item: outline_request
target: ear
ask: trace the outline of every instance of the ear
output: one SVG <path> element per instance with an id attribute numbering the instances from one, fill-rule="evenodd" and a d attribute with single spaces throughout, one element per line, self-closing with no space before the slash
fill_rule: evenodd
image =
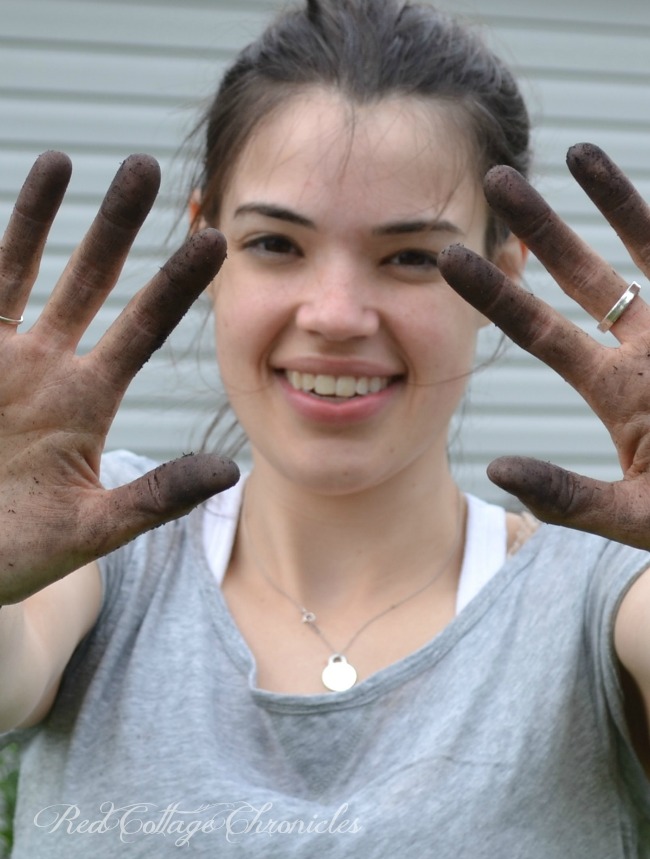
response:
<path id="1" fill-rule="evenodd" d="M 529 250 L 525 244 L 511 232 L 505 241 L 498 249 L 492 261 L 498 267 L 512 280 L 517 284 L 521 284 L 524 270 L 528 258 Z"/>
<path id="2" fill-rule="evenodd" d="M 190 234 L 195 233 L 209 226 L 201 213 L 201 191 L 195 187 L 188 201 L 188 209 L 187 207 Z M 215 288 L 218 274 L 208 286 L 205 291 L 212 301 L 214 300 Z"/>
<path id="3" fill-rule="evenodd" d="M 201 214 L 201 191 L 196 187 L 192 192 L 188 202 L 188 209 L 189 229 L 190 233 L 195 233 L 207 226 L 205 220 Z"/>

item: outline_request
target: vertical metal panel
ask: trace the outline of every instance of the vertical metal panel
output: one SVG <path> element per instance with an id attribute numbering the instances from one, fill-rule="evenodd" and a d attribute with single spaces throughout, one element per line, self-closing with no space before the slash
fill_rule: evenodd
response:
<path id="1" fill-rule="evenodd" d="M 120 282 L 81 346 L 87 350 L 126 300 L 155 269 L 183 233 L 175 220 L 184 200 L 183 173 L 174 156 L 203 99 L 209 96 L 221 71 L 237 49 L 257 34 L 278 4 L 269 0 L 231 2 L 148 0 L 3 0 L 0 54 L 0 218 L 5 221 L 17 188 L 37 152 L 57 147 L 71 154 L 76 170 L 66 202 L 56 225 L 27 316 L 36 317 L 67 257 L 90 221 L 104 188 L 122 159 L 131 151 L 149 151 L 161 160 L 165 177 L 161 196 Z M 559 211 L 628 278 L 635 275 L 622 248 L 571 181 L 562 163 L 566 147 L 587 138 L 602 145 L 650 193 L 647 151 L 650 134 L 650 65 L 646 48 L 650 31 L 650 6 L 643 0 L 570 4 L 556 0 L 529 6 L 509 0 L 448 0 L 441 4 L 473 21 L 516 70 L 527 94 L 537 129 L 535 179 Z M 513 346 L 499 362 L 474 376 L 454 453 L 462 483 L 480 494 L 500 499 L 483 475 L 490 458 L 511 451 L 533 455 L 600 476 L 615 476 L 619 471 L 608 438 L 574 392 Z M 198 308 L 185 320 L 170 349 L 156 356 L 139 376 L 122 409 L 108 443 L 164 458 L 197 446 L 202 427 L 213 410 L 218 386 L 205 310 Z M 533 261 L 528 280 L 532 289 L 593 332 L 594 324 L 573 307 Z M 479 350 L 481 359 L 489 354 L 496 336 L 488 329 Z"/>

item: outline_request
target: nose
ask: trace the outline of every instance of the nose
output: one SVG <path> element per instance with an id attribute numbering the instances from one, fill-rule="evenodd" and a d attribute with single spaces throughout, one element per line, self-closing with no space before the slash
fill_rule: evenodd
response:
<path id="1" fill-rule="evenodd" d="M 378 330 L 380 323 L 380 315 L 373 301 L 372 284 L 368 284 L 368 273 L 361 271 L 359 267 L 339 263 L 331 265 L 317 273 L 309 286 L 297 312 L 296 321 L 298 327 L 308 332 L 322 336 L 325 340 L 338 341 L 370 336 Z"/>

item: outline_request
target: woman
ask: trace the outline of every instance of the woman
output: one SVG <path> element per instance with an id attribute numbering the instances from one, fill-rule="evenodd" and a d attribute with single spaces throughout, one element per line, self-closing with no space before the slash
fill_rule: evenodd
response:
<path id="1" fill-rule="evenodd" d="M 199 856 L 387 856 L 399 847 L 419 856 L 643 856 L 648 844 L 647 728 L 643 708 L 648 578 L 646 553 L 596 537 L 544 526 L 462 495 L 450 474 L 446 454 L 448 426 L 472 368 L 475 335 L 488 315 L 580 386 L 609 425 L 628 471 L 634 443 L 616 423 L 611 380 L 594 363 L 611 361 L 535 302 L 513 294 L 525 262 L 524 246 L 505 226 L 504 218 L 597 316 L 617 304 L 616 336 L 644 329 L 645 304 L 637 297 L 622 316 L 621 283 L 546 212 L 518 173 L 491 173 L 492 215 L 481 190 L 481 176 L 497 163 L 525 173 L 529 159 L 527 113 L 509 72 L 475 38 L 429 8 L 382 0 L 331 1 L 286 14 L 241 56 L 227 75 L 205 119 L 205 157 L 191 205 L 193 236 L 84 359 L 71 354 L 82 331 L 110 288 L 158 187 L 156 167 L 142 156 L 127 161 L 37 325 L 24 336 L 15 333 L 49 226 L 65 188 L 69 167 L 59 155 L 42 158 L 23 190 L 3 248 L 3 523 L 1 620 L 3 727 L 25 727 L 15 855 L 165 855 L 188 845 Z M 206 286 L 213 303 L 221 377 L 253 451 L 253 471 L 232 488 L 236 471 L 215 457 L 188 457 L 161 468 L 127 453 L 107 457 L 98 480 L 102 440 L 128 380 Z M 618 506 L 593 501 L 576 514 L 531 471 L 509 462 L 495 476 L 538 502 L 544 516 L 646 547 L 637 479 L 611 491 Z M 583 150 L 577 170 L 599 192 L 598 157 Z M 605 295 L 594 302 L 573 276 L 577 269 L 599 279 Z M 627 380 L 628 403 L 639 401 L 639 375 Z M 623 181 L 606 165 L 600 188 Z M 647 361 L 635 345 L 617 360 Z M 634 197 L 635 222 L 648 216 Z M 445 278 L 480 307 L 462 301 Z"/>

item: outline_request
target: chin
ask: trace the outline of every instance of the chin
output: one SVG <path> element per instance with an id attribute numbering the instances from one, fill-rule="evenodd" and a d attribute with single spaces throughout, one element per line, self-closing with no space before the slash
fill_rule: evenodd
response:
<path id="1" fill-rule="evenodd" d="M 293 486 L 309 493 L 329 497 L 351 496 L 371 490 L 393 478 L 400 469 L 387 467 L 388 457 L 385 455 L 374 460 L 361 457 L 357 454 L 348 456 L 341 452 L 330 451 L 310 454 L 303 460 L 293 458 L 289 461 L 285 454 L 281 460 L 271 457 L 254 456 L 254 463 L 261 466 L 262 470 L 275 472 L 282 479 Z"/>

